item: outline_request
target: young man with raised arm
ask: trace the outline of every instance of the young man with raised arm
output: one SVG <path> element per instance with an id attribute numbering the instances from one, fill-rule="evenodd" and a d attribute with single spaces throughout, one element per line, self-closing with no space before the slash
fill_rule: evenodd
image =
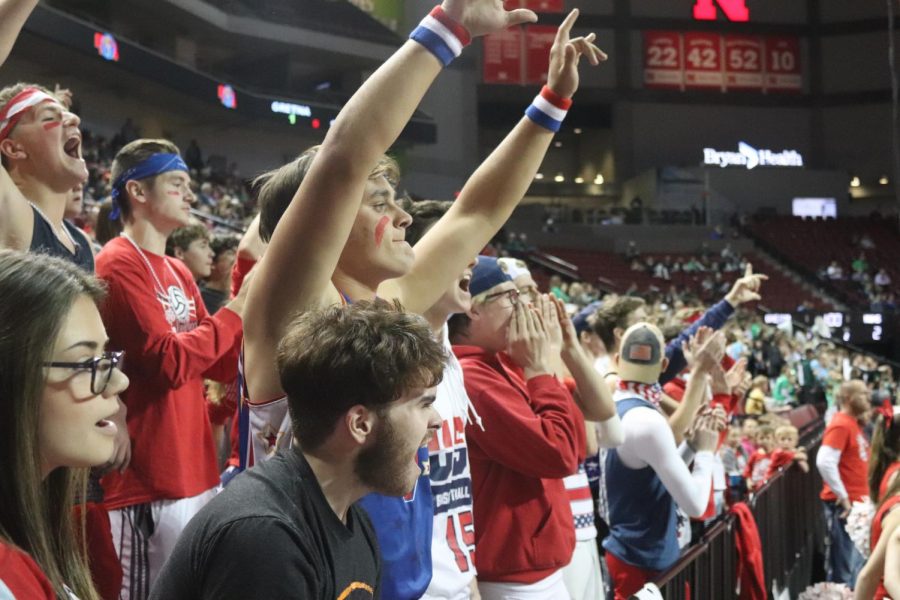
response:
<path id="1" fill-rule="evenodd" d="M 625 331 L 613 363 L 620 377 L 614 397 L 624 432 L 624 444 L 606 452 L 603 461 L 603 475 L 608 501 L 608 513 L 605 517 L 610 527 L 610 534 L 603 543 L 616 600 L 629 598 L 658 573 L 667 569 L 678 560 L 679 548 L 676 530 L 676 504 L 691 517 L 700 517 L 708 505 L 718 431 L 704 421 L 689 444 L 694 453 L 692 472 L 680 454 L 671 428 L 660 408 L 661 390 L 658 381 L 668 365 L 663 337 L 658 328 L 647 323 L 636 323 Z M 683 402 L 697 405 L 706 392 L 707 374 L 718 364 L 724 352 L 724 339 L 719 333 L 708 337 L 709 329 L 703 329 L 696 345 L 688 343 L 688 349 L 694 350 L 694 360 Z"/>
<path id="2" fill-rule="evenodd" d="M 528 188 L 565 113 L 578 82 L 577 66 L 582 53 L 596 64 L 604 55 L 591 43 L 593 37 L 569 39 L 569 31 L 578 13 L 573 11 L 560 28 L 552 54 L 548 85 L 513 131 L 471 177 L 451 209 L 417 244 L 415 256 L 404 237 L 410 217 L 398 206 L 394 196 L 395 166 L 383 153 L 392 145 L 441 67 L 458 54 L 469 39 L 536 18 L 528 10 L 504 11 L 498 3 L 487 0 L 448 0 L 432 12 L 413 33 L 410 40 L 370 78 L 344 107 L 321 146 L 307 151 L 298 160 L 268 177 L 259 194 L 262 207 L 261 230 L 272 238 L 250 293 L 245 330 L 245 377 L 250 418 L 242 438 L 246 446 L 253 442 L 255 460 L 291 442 L 290 422 L 273 364 L 274 350 L 286 322 L 299 310 L 378 297 L 399 299 L 410 312 L 422 313 L 432 307 L 475 255 L 502 226 Z M 386 531 L 379 538 L 387 565 L 385 595 L 398 598 L 418 598 L 430 580 L 430 558 L 422 544 L 431 543 L 432 505 L 427 472 L 405 505 L 394 499 L 368 497 L 363 503 L 378 515 L 374 522 L 403 522 L 404 532 Z M 427 451 L 418 458 L 427 465 Z M 394 576 L 391 565 L 403 572 Z"/>
<path id="3" fill-rule="evenodd" d="M 115 545 L 124 571 L 122 599 L 146 598 L 153 580 L 189 519 L 214 496 L 219 480 L 216 452 L 206 406 L 203 380 L 231 381 L 236 375 L 241 331 L 241 312 L 246 294 L 240 294 L 213 316 L 208 315 L 191 272 L 183 262 L 164 255 L 166 240 L 171 232 L 190 223 L 190 205 L 194 200 L 187 168 L 173 143 L 163 140 L 138 139 L 126 145 L 116 155 L 111 169 L 115 210 L 125 226 L 122 235 L 110 241 L 97 257 L 97 273 L 107 284 L 110 292 L 102 309 L 112 348 L 125 351 L 129 358 L 124 370 L 135 383 L 122 397 L 128 407 L 127 428 L 134 442 L 131 463 L 123 472 L 112 472 L 103 479 Z"/>
<path id="4" fill-rule="evenodd" d="M 86 235 L 64 219 L 68 196 L 72 189 L 87 179 L 88 171 L 81 154 L 80 119 L 68 109 L 68 99 L 36 84 L 19 83 L 0 90 L 0 246 L 25 251 L 39 251 L 69 260 L 90 272 L 94 270 L 93 250 Z M 37 4 L 37 0 L 0 0 L 0 64 L 4 63 L 26 19 Z"/>

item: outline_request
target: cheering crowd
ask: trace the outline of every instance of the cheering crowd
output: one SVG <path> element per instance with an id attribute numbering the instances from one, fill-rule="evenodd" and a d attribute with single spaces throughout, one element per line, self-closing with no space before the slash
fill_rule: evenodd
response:
<path id="1" fill-rule="evenodd" d="M 203 194 L 235 221 L 224 191 L 195 189 L 190 167 L 171 140 L 136 138 L 115 149 L 108 178 L 89 172 L 71 95 L 26 82 L 0 89 L 0 380 L 4 389 L 0 425 L 0 598 L 157 599 L 199 598 L 572 599 L 628 598 L 675 563 L 691 537 L 691 523 L 710 522 L 729 508 L 728 487 L 756 490 L 781 469 L 809 470 L 809 459 L 786 415 L 792 406 L 829 400 L 834 414 L 815 462 L 826 483 L 822 498 L 829 527 L 829 577 L 852 585 L 859 570 L 858 597 L 900 597 L 900 478 L 900 420 L 893 418 L 894 378 L 876 365 L 870 378 L 826 340 L 765 327 L 743 305 L 759 300 L 766 277 L 744 262 L 711 306 L 626 295 L 597 298 L 591 288 L 539 290 L 525 262 L 480 254 L 524 197 L 577 92 L 582 59 L 594 67 L 607 58 L 590 35 L 571 37 L 577 9 L 560 24 L 551 52 L 548 81 L 515 127 L 475 171 L 453 203 L 397 197 L 398 165 L 386 154 L 438 74 L 476 37 L 537 19 L 529 9 L 507 11 L 491 0 L 447 0 L 428 14 L 405 42 L 347 102 L 320 145 L 303 150 L 294 161 L 257 177 L 249 187 L 259 208 L 242 239 L 214 235 L 193 220 L 190 208 Z M 4 62 L 37 0 L 0 0 L 0 63 Z M 73 200 L 88 179 L 111 198 L 87 234 L 71 222 Z M 870 557 L 866 563 L 842 525 L 854 502 L 874 502 Z M 872 422 L 871 459 L 865 426 L 873 393 L 888 397 Z"/>

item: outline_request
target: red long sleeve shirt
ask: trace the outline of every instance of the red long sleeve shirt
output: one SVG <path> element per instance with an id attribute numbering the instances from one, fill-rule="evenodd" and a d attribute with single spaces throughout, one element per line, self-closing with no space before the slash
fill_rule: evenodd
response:
<path id="1" fill-rule="evenodd" d="M 144 251 L 149 266 L 130 242 L 120 237 L 109 242 L 96 258 L 97 275 L 106 281 L 109 292 L 101 312 L 110 338 L 110 348 L 125 351 L 124 370 L 131 383 L 121 397 L 128 408 L 127 423 L 132 442 L 132 460 L 124 474 L 113 473 L 104 478 L 105 505 L 111 509 L 158 500 L 192 497 L 218 484 L 216 454 L 204 398 L 203 377 L 227 382 L 235 377 L 242 329 L 240 316 L 225 307 L 212 317 L 207 314 L 199 291 L 187 267 L 177 260 Z M 151 268 L 163 289 L 159 289 Z"/>
<path id="2" fill-rule="evenodd" d="M 466 390 L 485 427 L 467 426 L 466 432 L 472 471 L 477 571 L 483 581 L 533 583 L 550 575 L 570 562 L 575 544 L 574 526 L 569 500 L 562 478 L 575 473 L 585 440 L 584 428 L 580 423 L 577 407 L 565 387 L 552 375 L 542 375 L 526 380 L 522 371 L 504 354 L 490 354 L 471 346 L 455 346 L 454 350 L 463 368 Z"/>

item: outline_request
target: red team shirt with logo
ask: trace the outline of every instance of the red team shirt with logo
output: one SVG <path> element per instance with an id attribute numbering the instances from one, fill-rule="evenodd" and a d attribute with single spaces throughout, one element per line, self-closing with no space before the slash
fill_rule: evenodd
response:
<path id="1" fill-rule="evenodd" d="M 131 383 L 121 397 L 128 408 L 127 420 L 133 451 L 131 463 L 122 475 L 114 472 L 103 479 L 106 507 L 112 509 L 159 500 L 192 497 L 216 486 L 219 481 L 215 450 L 204 397 L 203 378 L 228 381 L 235 377 L 242 329 L 240 316 L 224 307 L 212 317 L 207 314 L 198 288 L 186 266 L 178 260 L 143 251 L 166 293 L 161 293 L 137 249 L 125 238 L 119 237 L 109 242 L 97 257 L 96 272 L 108 284 L 108 295 L 101 312 L 110 339 L 109 348 L 125 351 L 124 370 Z"/>

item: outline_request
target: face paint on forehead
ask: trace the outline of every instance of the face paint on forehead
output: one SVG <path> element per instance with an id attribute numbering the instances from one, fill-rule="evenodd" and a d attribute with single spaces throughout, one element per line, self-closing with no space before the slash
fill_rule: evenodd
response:
<path id="1" fill-rule="evenodd" d="M 390 218 L 384 215 L 378 222 L 375 228 L 374 234 L 374 238 L 376 247 L 380 247 L 382 243 L 385 230 L 390 221 Z"/>

